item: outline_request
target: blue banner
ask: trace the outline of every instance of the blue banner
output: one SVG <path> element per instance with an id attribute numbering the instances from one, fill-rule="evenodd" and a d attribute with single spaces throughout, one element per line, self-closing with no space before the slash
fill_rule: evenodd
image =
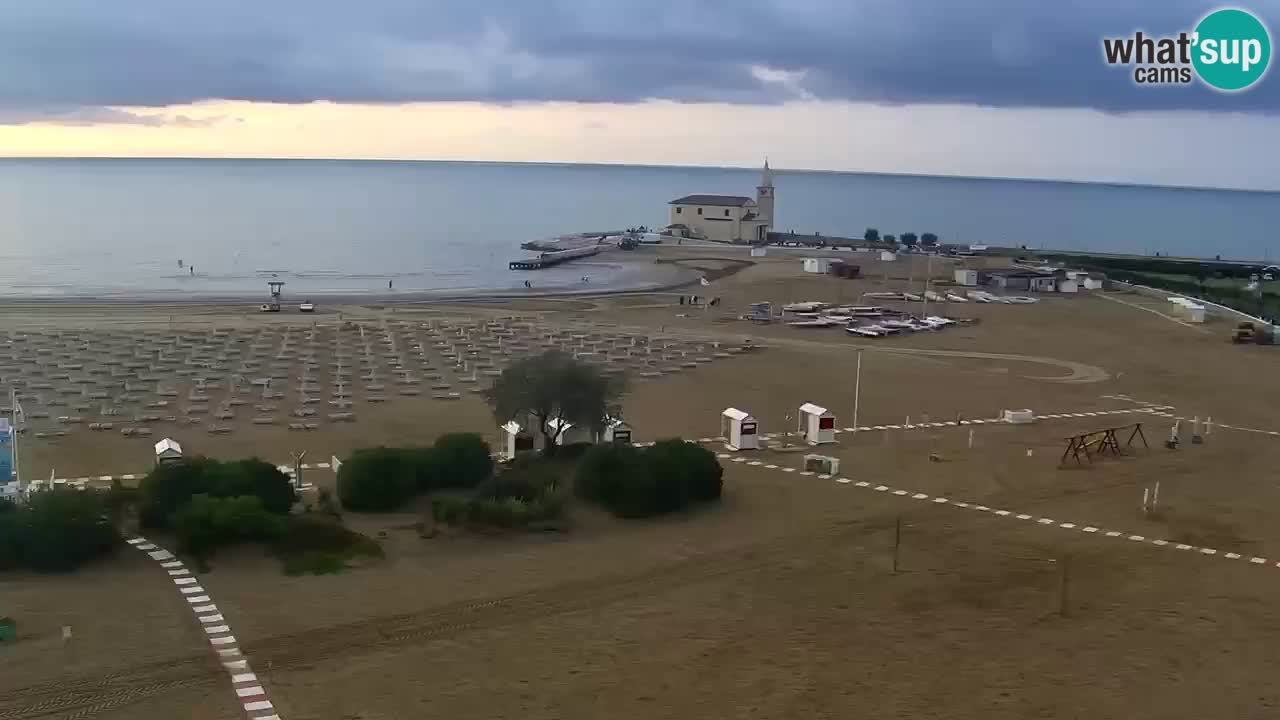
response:
<path id="1" fill-rule="evenodd" d="M 11 482 L 14 479 L 13 474 L 13 432 L 12 428 L 7 428 L 0 432 L 0 484 Z"/>

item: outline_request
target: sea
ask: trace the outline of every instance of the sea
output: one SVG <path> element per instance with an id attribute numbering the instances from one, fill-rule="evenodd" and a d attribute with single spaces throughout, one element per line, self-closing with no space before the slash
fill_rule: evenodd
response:
<path id="1" fill-rule="evenodd" d="M 760 171 L 751 169 L 570 164 L 298 160 L 127 159 L 0 159 L 0 296 L 34 298 L 139 296 L 170 299 L 265 295 L 268 279 L 285 281 L 287 295 L 371 295 L 425 291 L 470 292 L 523 288 L 527 279 L 537 288 L 570 287 L 586 278 L 602 286 L 621 275 L 623 266 L 600 260 L 533 272 L 509 271 L 507 262 L 529 256 L 520 243 L 564 234 L 666 224 L 668 200 L 694 192 L 753 195 Z M 933 232 L 944 242 L 1251 260 L 1274 260 L 1280 223 L 1280 193 L 1021 180 L 775 170 L 777 231 L 858 237 L 871 226 L 883 233 Z"/>

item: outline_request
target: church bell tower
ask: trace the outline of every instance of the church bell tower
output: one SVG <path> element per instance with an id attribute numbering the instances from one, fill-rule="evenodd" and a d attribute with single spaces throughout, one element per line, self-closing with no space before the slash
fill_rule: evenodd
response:
<path id="1" fill-rule="evenodd" d="M 757 210 L 762 219 L 771 227 L 774 222 L 775 189 L 773 184 L 772 173 L 766 157 L 763 168 L 760 183 L 757 187 Z"/>

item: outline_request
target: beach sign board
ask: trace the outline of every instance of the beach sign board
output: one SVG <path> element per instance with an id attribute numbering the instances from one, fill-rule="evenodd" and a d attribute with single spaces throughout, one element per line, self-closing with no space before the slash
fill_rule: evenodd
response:
<path id="1" fill-rule="evenodd" d="M 13 430 L 7 419 L 0 419 L 0 484 L 8 483 L 14 481 L 13 470 Z"/>

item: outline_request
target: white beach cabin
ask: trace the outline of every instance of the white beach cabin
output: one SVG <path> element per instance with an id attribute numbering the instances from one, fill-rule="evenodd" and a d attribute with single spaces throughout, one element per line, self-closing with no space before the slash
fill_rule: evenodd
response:
<path id="1" fill-rule="evenodd" d="M 180 462 L 183 457 L 183 452 L 179 443 L 171 438 L 165 438 L 155 444 L 155 463 L 158 465 L 167 463 Z"/>
<path id="2" fill-rule="evenodd" d="M 881 250 L 879 256 L 879 260 L 883 262 L 891 262 L 896 261 L 896 254 L 891 251 Z"/>
<path id="3" fill-rule="evenodd" d="M 805 258 L 803 261 L 803 269 L 805 273 L 825 274 L 829 271 L 831 263 L 830 258 Z"/>
<path id="4" fill-rule="evenodd" d="M 748 413 L 731 407 L 724 410 L 722 414 L 722 434 L 726 440 L 726 446 L 733 451 L 752 449 L 758 449 L 759 445 L 758 428 L 758 421 Z"/>
<path id="5" fill-rule="evenodd" d="M 954 272 L 954 280 L 956 284 L 968 287 L 976 287 L 979 283 L 979 278 L 978 271 L 973 269 L 957 268 Z"/>
<path id="6" fill-rule="evenodd" d="M 623 444 L 630 444 L 633 442 L 632 437 L 632 427 L 620 419 L 611 419 L 606 425 L 604 433 L 604 442 L 608 443 Z"/>
<path id="7" fill-rule="evenodd" d="M 501 425 L 502 437 L 502 446 L 499 454 L 502 461 L 514 460 L 520 454 L 534 449 L 534 440 L 532 435 L 525 431 L 523 426 L 513 420 Z"/>
<path id="8" fill-rule="evenodd" d="M 831 443 L 835 442 L 835 416 L 827 409 L 811 403 L 805 403 L 799 407 L 799 430 L 808 444 L 815 445 Z"/>

